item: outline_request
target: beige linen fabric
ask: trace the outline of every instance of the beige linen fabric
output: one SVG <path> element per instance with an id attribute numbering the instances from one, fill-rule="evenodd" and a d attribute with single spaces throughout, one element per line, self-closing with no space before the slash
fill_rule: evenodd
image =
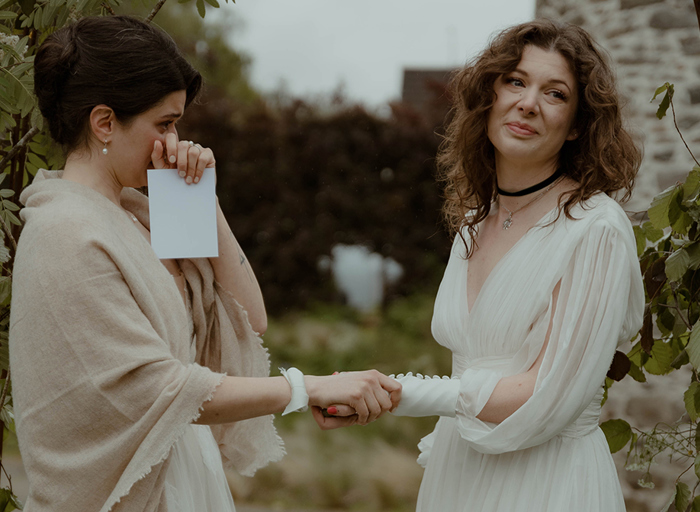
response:
<path id="1" fill-rule="evenodd" d="M 173 280 L 127 214 L 101 194 L 82 185 L 59 179 L 60 171 L 42 171 L 22 195 L 24 228 L 20 238 L 14 270 L 10 342 L 14 403 L 19 444 L 30 483 L 26 512 L 65 511 L 166 511 L 163 486 L 169 450 L 190 422 L 198 417 L 202 404 L 209 399 L 225 374 L 262 377 L 269 374 L 269 358 L 238 302 L 215 282 L 207 259 L 183 261 L 181 266 L 192 291 L 193 316 L 197 343 L 197 364 L 187 364 L 191 342 L 185 307 Z M 249 475 L 270 461 L 279 460 L 285 452 L 272 424 L 272 415 L 212 428 L 226 463 Z M 121 202 L 148 227 L 147 198 L 133 189 L 124 189 Z"/>

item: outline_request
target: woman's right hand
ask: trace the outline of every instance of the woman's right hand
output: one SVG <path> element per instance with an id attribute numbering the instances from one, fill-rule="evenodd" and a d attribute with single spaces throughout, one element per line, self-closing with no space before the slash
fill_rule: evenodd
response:
<path id="1" fill-rule="evenodd" d="M 315 419 L 322 429 L 329 429 L 356 424 L 365 425 L 379 418 L 382 414 L 395 408 L 399 404 L 401 397 L 401 385 L 394 379 L 390 378 L 375 370 L 357 372 L 344 372 L 336 375 L 323 377 L 315 376 L 305 376 L 305 382 L 310 405 Z M 338 414 L 331 417 L 323 417 L 322 410 L 334 405 L 339 409 Z"/>

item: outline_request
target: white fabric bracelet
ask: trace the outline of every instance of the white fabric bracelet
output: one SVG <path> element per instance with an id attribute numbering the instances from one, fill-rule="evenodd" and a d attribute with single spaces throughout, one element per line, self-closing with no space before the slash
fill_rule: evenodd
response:
<path id="1" fill-rule="evenodd" d="M 307 393 L 303 373 L 295 367 L 292 367 L 288 369 L 279 368 L 280 372 L 288 382 L 291 388 L 291 400 L 285 409 L 282 414 L 283 416 L 293 412 L 305 412 L 308 408 L 309 397 Z"/>

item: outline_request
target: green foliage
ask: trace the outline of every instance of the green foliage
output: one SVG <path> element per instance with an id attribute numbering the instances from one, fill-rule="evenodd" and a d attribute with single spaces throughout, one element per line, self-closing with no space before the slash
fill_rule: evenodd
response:
<path id="1" fill-rule="evenodd" d="M 610 448 L 611 452 L 614 453 L 622 449 L 630 440 L 632 436 L 632 431 L 630 426 L 626 421 L 619 419 L 605 421 L 601 426 Z"/>
<path id="2" fill-rule="evenodd" d="M 656 114 L 659 119 L 662 119 L 666 114 L 666 112 L 671 104 L 674 93 L 674 85 L 667 82 L 656 90 L 654 95 L 650 101 L 654 101 L 659 94 L 665 93 L 662 99 L 659 107 Z"/>
<path id="3" fill-rule="evenodd" d="M 22 506 L 21 502 L 13 495 L 9 489 L 0 489 L 0 512 L 10 512 L 17 509 L 21 510 Z"/>
<path id="4" fill-rule="evenodd" d="M 690 366 L 692 373 L 692 380 L 683 397 L 687 415 L 674 425 L 659 425 L 647 432 L 632 428 L 623 420 L 612 420 L 601 425 L 605 432 L 611 451 L 615 452 L 629 444 L 626 468 L 632 471 L 644 471 L 638 483 L 643 487 L 653 488 L 651 468 L 655 458 L 663 454 L 688 466 L 683 473 L 693 471 L 700 482 L 700 381 L 698 374 L 700 362 L 700 167 L 696 166 L 689 173 L 685 181 L 668 188 L 654 198 L 647 213 L 649 220 L 638 225 L 634 229 L 647 300 L 642 328 L 627 356 L 630 361 L 628 375 L 640 382 L 644 382 L 646 373 L 662 375 Z M 674 505 L 677 511 L 700 510 L 700 495 L 695 495 L 698 485 L 689 486 L 678 479 L 673 493 L 663 511 Z M 663 118 L 670 107 L 673 112 L 674 85 L 667 83 L 657 89 L 652 100 L 664 93 L 656 117 Z"/>

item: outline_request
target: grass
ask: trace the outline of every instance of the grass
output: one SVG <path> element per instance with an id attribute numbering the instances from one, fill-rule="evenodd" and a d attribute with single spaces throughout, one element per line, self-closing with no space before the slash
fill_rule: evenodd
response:
<path id="1" fill-rule="evenodd" d="M 436 418 L 400 418 L 387 415 L 371 425 L 326 432 L 320 431 L 308 413 L 277 417 L 276 424 L 287 445 L 288 455 L 283 461 L 262 470 L 249 482 L 232 476 L 232 487 L 236 498 L 245 503 L 262 503 L 283 509 L 303 507 L 323 509 L 408 512 L 414 509 L 422 471 L 415 461 L 418 455 L 417 442 L 434 428 Z M 449 375 L 451 366 L 451 353 L 433 340 L 430 329 L 434 298 L 427 295 L 417 295 L 395 301 L 384 311 L 364 316 L 342 306 L 316 305 L 310 311 L 271 321 L 264 340 L 270 350 L 273 366 L 295 366 L 308 374 L 323 375 L 338 371 L 375 368 L 387 374 L 411 371 L 427 374 Z"/>

